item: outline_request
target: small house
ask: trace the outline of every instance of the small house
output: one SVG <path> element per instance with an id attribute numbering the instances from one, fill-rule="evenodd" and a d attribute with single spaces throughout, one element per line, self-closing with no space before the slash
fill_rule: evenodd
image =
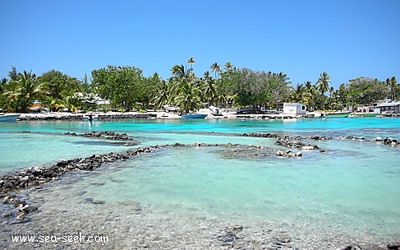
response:
<path id="1" fill-rule="evenodd" d="M 381 115 L 383 113 L 393 113 L 400 114 L 400 101 L 392 100 L 387 100 L 383 102 L 378 104 L 376 107 L 380 111 Z"/>
<path id="2" fill-rule="evenodd" d="M 306 113 L 306 106 L 305 104 L 297 103 L 284 103 L 283 106 L 283 112 L 284 114 L 295 115 L 305 115 Z"/>

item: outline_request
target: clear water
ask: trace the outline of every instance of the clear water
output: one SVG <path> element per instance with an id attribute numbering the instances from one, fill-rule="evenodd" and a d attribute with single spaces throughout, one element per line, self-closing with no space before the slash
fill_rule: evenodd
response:
<path id="1" fill-rule="evenodd" d="M 83 190 L 86 197 L 117 204 L 126 201 L 136 201 L 147 209 L 162 213 L 172 211 L 177 214 L 197 214 L 201 216 L 234 217 L 247 221 L 263 220 L 305 225 L 317 228 L 321 225 L 354 234 L 381 235 L 399 235 L 400 213 L 400 148 L 369 142 L 331 140 L 315 142 L 327 152 L 305 151 L 300 159 L 278 159 L 273 154 L 260 156 L 239 157 L 228 148 L 220 147 L 163 149 L 147 155 L 138 156 L 127 161 L 110 164 L 70 184 L 70 188 L 54 194 L 67 196 Z M 235 120 L 209 120 L 193 121 L 171 120 L 139 120 L 89 123 L 79 122 L 28 123 L 0 123 L 0 169 L 4 172 L 13 168 L 53 162 L 61 158 L 70 158 L 113 151 L 122 151 L 128 148 L 90 139 L 62 135 L 65 131 L 81 132 L 89 130 L 112 130 L 125 132 L 139 140 L 142 146 L 162 144 L 203 142 L 210 143 L 236 143 L 258 145 L 275 148 L 274 139 L 240 137 L 228 135 L 231 133 L 256 132 L 270 132 L 288 135 L 322 135 L 336 137 L 342 135 L 362 136 L 369 138 L 378 136 L 400 138 L 400 119 L 363 118 L 359 119 L 330 118 L 326 119 L 308 119 L 291 121 Z"/>

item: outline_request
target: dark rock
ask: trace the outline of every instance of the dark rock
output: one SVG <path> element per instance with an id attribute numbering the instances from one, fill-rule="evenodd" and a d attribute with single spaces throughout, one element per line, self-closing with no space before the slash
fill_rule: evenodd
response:
<path id="1" fill-rule="evenodd" d="M 396 250 L 400 250 L 400 242 L 395 242 L 397 243 L 392 243 L 387 245 L 387 248 L 390 249 Z"/>
<path id="2" fill-rule="evenodd" d="M 37 210 L 38 208 L 38 207 L 30 205 L 24 204 L 26 205 L 21 205 L 17 208 L 19 211 L 20 212 L 27 214 Z"/>
<path id="3" fill-rule="evenodd" d="M 243 226 L 239 225 L 233 225 L 235 226 L 231 226 L 225 227 L 224 232 L 224 233 L 218 236 L 217 239 L 223 243 L 222 245 L 225 246 L 233 246 L 236 239 L 240 239 L 237 234 L 241 232 L 243 230 Z"/>
<path id="4" fill-rule="evenodd" d="M 225 231 L 228 232 L 240 232 L 245 228 L 241 225 L 236 225 L 232 226 L 229 226 L 225 228 Z"/>
<path id="5" fill-rule="evenodd" d="M 251 134 L 246 133 L 242 133 L 242 134 L 239 135 L 241 136 L 250 137 L 254 137 L 271 138 L 278 138 L 278 135 L 277 134 L 267 133 L 249 133 Z"/>
<path id="6" fill-rule="evenodd" d="M 360 250 L 364 249 L 357 245 L 351 245 L 347 246 L 339 249 L 342 250 Z"/>
<path id="7" fill-rule="evenodd" d="M 93 204 L 98 205 L 100 205 L 105 204 L 105 201 L 100 200 L 96 200 L 92 198 L 85 198 L 85 202 L 86 201 Z"/>
<path id="8" fill-rule="evenodd" d="M 316 150 L 320 148 L 317 145 L 313 144 L 306 144 L 300 141 L 298 138 L 293 138 L 286 137 L 282 138 L 278 138 L 275 144 L 286 147 L 291 148 L 295 148 L 305 150 Z"/>
<path id="9" fill-rule="evenodd" d="M 235 235 L 237 234 L 231 233 L 226 233 L 226 234 L 218 236 L 217 238 L 218 240 L 223 242 L 226 243 L 230 243 L 234 241 L 236 239 L 237 239 L 239 238 Z"/>
<path id="10" fill-rule="evenodd" d="M 7 213 L 3 213 L 2 216 L 4 218 L 8 218 L 12 216 L 13 214 L 10 212 L 5 212 Z"/>
<path id="11" fill-rule="evenodd" d="M 137 141 L 135 141 L 125 133 L 121 134 L 117 133 L 114 131 L 100 131 L 98 132 L 94 131 L 90 131 L 92 132 L 87 132 L 83 134 L 79 134 L 67 132 L 66 131 L 65 135 L 76 136 L 78 136 L 90 138 L 101 138 L 106 140 L 119 141 L 123 141 L 126 143 L 120 144 L 126 146 L 137 145 L 141 143 Z"/>
<path id="12" fill-rule="evenodd" d="M 294 152 L 290 150 L 283 152 L 285 151 L 278 151 L 276 152 L 276 156 L 281 157 L 289 158 L 296 157 L 302 157 L 302 153 L 301 151 L 297 152 Z"/>

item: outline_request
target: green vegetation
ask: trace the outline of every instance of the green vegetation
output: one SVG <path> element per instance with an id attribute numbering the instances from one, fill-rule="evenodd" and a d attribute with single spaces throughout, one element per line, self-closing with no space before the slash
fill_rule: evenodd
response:
<path id="1" fill-rule="evenodd" d="M 239 107 L 253 108 L 253 112 L 260 112 L 261 108 L 268 109 L 275 109 L 283 102 L 298 102 L 306 104 L 309 110 L 341 110 L 352 105 L 369 105 L 386 98 L 395 99 L 400 96 L 400 86 L 395 77 L 387 78 L 384 82 L 373 78 L 361 77 L 342 84 L 335 90 L 331 85 L 331 77 L 324 71 L 315 82 L 309 81 L 292 85 L 288 76 L 284 72 L 256 71 L 245 68 L 236 68 L 231 62 L 226 62 L 223 68 L 216 62 L 210 65 L 210 71 L 206 71 L 201 77 L 197 76 L 194 71 L 195 58 L 188 58 L 186 66 L 177 64 L 171 68 L 171 77 L 164 80 L 156 73 L 148 77 L 144 76 L 141 69 L 130 66 L 110 66 L 92 71 L 90 83 L 87 75 L 81 80 L 69 76 L 59 71 L 53 70 L 47 72 L 38 77 L 30 71 L 18 72 L 14 66 L 7 77 L 0 80 L 0 109 L 12 112 L 28 112 L 34 100 L 38 100 L 44 107 L 53 112 L 62 110 L 75 111 L 83 111 L 96 110 L 101 107 L 95 102 L 100 98 L 111 102 L 102 109 L 116 109 L 121 111 L 159 109 L 164 105 L 178 106 L 182 112 L 196 111 L 200 108 L 214 105 L 222 108 Z"/>

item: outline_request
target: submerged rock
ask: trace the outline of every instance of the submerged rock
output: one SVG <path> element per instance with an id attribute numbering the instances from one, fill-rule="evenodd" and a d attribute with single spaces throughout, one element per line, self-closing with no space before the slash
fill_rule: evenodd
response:
<path id="1" fill-rule="evenodd" d="M 121 141 L 125 142 L 122 145 L 128 146 L 137 145 L 141 143 L 139 141 L 135 141 L 132 137 L 130 137 L 125 133 L 121 134 L 114 131 L 90 131 L 92 132 L 87 132 L 82 134 L 78 134 L 74 132 L 66 132 L 65 135 L 74 136 L 78 136 L 90 138 L 99 138 L 107 140 L 117 141 Z"/>
<path id="2" fill-rule="evenodd" d="M 235 226 L 231 226 L 225 227 L 224 232 L 220 235 L 217 236 L 217 239 L 222 242 L 222 246 L 233 246 L 236 240 L 241 238 L 237 235 L 243 230 L 243 226 L 239 225 L 233 225 Z"/>
<path id="3" fill-rule="evenodd" d="M 105 204 L 105 201 L 100 200 L 96 200 L 92 198 L 85 198 L 85 201 L 92 204 L 99 205 Z"/>
<path id="4" fill-rule="evenodd" d="M 387 248 L 390 249 L 396 250 L 400 250 L 400 242 L 395 242 L 397 243 L 392 243 L 387 245 Z"/>
<path id="5" fill-rule="evenodd" d="M 280 150 L 276 152 L 276 156 L 284 158 L 301 157 L 302 157 L 302 153 L 301 151 L 295 152 L 294 152 L 290 150 L 286 151 L 282 151 Z"/>
<path id="6" fill-rule="evenodd" d="M 357 245 L 351 245 L 338 249 L 341 250 L 362 250 L 363 248 Z"/>
<path id="7" fill-rule="evenodd" d="M 306 144 L 298 140 L 292 138 L 286 137 L 288 138 L 279 138 L 275 143 L 275 144 L 286 147 L 291 148 L 295 148 L 303 150 L 316 150 L 320 148 L 317 145 L 313 144 Z"/>

